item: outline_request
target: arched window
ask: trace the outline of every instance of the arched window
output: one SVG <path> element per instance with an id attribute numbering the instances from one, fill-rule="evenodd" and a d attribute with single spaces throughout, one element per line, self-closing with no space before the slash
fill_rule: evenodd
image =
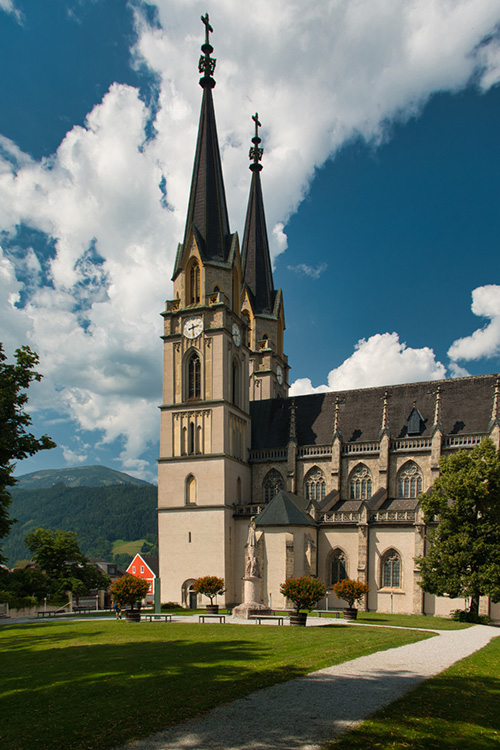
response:
<path id="1" fill-rule="evenodd" d="M 234 358 L 232 365 L 231 399 L 233 404 L 240 407 L 240 396 L 241 392 L 240 377 L 240 365 L 238 361 Z"/>
<path id="2" fill-rule="evenodd" d="M 346 557 L 344 552 L 340 549 L 336 549 L 333 553 L 331 560 L 331 583 L 332 585 L 347 578 L 347 574 Z"/>
<path id="3" fill-rule="evenodd" d="M 382 575 L 381 585 L 385 588 L 399 588 L 401 584 L 401 559 L 399 553 L 394 549 L 389 549 L 383 557 L 381 569 Z"/>
<path id="4" fill-rule="evenodd" d="M 307 474 L 305 481 L 305 491 L 306 499 L 319 502 L 325 498 L 326 490 L 326 482 L 322 471 L 319 468 L 315 467 Z"/>
<path id="5" fill-rule="evenodd" d="M 196 480 L 193 475 L 189 475 L 186 479 L 185 486 L 185 504 L 188 505 L 196 504 Z"/>
<path id="6" fill-rule="evenodd" d="M 372 491 L 372 484 L 371 475 L 368 469 L 365 465 L 359 465 L 354 471 L 351 476 L 350 483 L 350 499 L 367 499 L 371 497 Z"/>
<path id="7" fill-rule="evenodd" d="M 190 267 L 189 272 L 189 283 L 188 304 L 199 304 L 200 300 L 200 268 L 199 264 L 197 260 L 195 260 Z"/>
<path id="8" fill-rule="evenodd" d="M 201 396 L 201 364 L 199 356 L 195 353 L 193 353 L 188 362 L 188 372 L 187 395 L 188 400 L 199 399 Z"/>
<path id="9" fill-rule="evenodd" d="M 413 462 L 408 462 L 401 469 L 398 476 L 398 497 L 405 498 L 417 498 L 422 491 L 423 482 L 421 473 L 418 466 Z"/>
<path id="10" fill-rule="evenodd" d="M 194 421 L 189 421 L 188 440 L 188 453 L 193 455 L 196 451 L 196 445 L 195 447 L 196 436 L 195 425 Z"/>
<path id="11" fill-rule="evenodd" d="M 263 484 L 264 502 L 267 503 L 282 489 L 284 488 L 284 484 L 283 479 L 280 473 L 277 470 L 273 469 L 266 475 Z"/>

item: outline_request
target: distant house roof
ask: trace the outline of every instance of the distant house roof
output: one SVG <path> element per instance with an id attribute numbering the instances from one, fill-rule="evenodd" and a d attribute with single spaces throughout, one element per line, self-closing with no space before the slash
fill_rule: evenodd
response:
<path id="1" fill-rule="evenodd" d="M 130 571 L 132 564 L 136 562 L 137 558 L 141 559 L 144 563 L 153 573 L 157 578 L 159 575 L 159 560 L 158 556 L 149 555 L 140 553 L 137 553 L 129 565 L 126 571 Z"/>
<path id="2" fill-rule="evenodd" d="M 338 425 L 343 441 L 352 443 L 379 439 L 382 423 L 384 393 L 388 392 L 388 428 L 393 439 L 406 437 L 409 418 L 415 407 L 422 418 L 420 436 L 430 436 L 433 431 L 437 388 L 440 387 L 440 413 L 439 418 L 444 434 L 488 433 L 492 411 L 496 374 L 363 389 L 322 393 L 295 397 L 296 434 L 298 445 L 328 444 L 332 442 L 336 399 L 339 399 L 339 420 Z M 252 449 L 285 447 L 289 439 L 291 398 L 277 399 L 251 402 L 252 430 Z"/>

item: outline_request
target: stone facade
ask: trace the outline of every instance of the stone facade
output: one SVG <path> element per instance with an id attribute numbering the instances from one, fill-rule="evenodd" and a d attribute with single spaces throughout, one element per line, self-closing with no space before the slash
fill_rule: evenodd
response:
<path id="1" fill-rule="evenodd" d="M 160 574 L 162 599 L 193 607 L 197 602 L 190 585 L 202 574 L 224 577 L 227 589 L 222 603 L 237 605 L 244 601 L 246 547 L 250 523 L 255 526 L 255 553 L 260 573 L 251 580 L 251 598 L 272 609 L 286 606 L 279 587 L 286 577 L 306 574 L 320 577 L 328 587 L 326 607 L 343 607 L 331 588 L 336 579 L 347 576 L 368 582 L 370 589 L 363 607 L 384 612 L 444 614 L 464 603 L 422 594 L 413 558 L 424 552 L 426 531 L 417 496 L 431 487 L 439 473 L 439 456 L 477 445 L 487 435 L 499 446 L 498 406 L 499 384 L 495 375 L 288 398 L 288 363 L 282 347 L 285 322 L 282 292 L 274 289 L 266 232 L 259 159 L 254 149 L 249 204 L 241 249 L 237 235 L 229 232 L 212 98 L 213 80 L 207 72 L 200 82 L 204 92 L 184 243 L 179 246 L 174 272 L 174 299 L 167 302 L 164 317 L 164 375 L 158 493 Z M 257 124 L 253 144 L 259 144 Z"/>

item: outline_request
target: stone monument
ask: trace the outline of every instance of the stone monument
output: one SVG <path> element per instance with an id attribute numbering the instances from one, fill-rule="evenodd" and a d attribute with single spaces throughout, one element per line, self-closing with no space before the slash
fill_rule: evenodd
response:
<path id="1" fill-rule="evenodd" d="M 248 619 L 253 615 L 260 615 L 273 614 L 273 610 L 260 602 L 260 593 L 262 577 L 258 557 L 257 559 L 256 546 L 257 542 L 255 528 L 254 517 L 252 517 L 248 529 L 248 533 L 247 542 L 245 546 L 246 554 L 245 574 L 242 580 L 244 580 L 243 603 L 233 609 L 233 616 L 239 618 Z"/>

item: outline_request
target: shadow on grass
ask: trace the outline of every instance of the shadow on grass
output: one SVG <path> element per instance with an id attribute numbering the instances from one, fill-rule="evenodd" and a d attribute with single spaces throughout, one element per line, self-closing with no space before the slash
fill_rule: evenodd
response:
<path id="1" fill-rule="evenodd" d="M 269 648 L 244 639 L 204 641 L 178 639 L 142 641 L 131 643 L 77 645 L 51 648 L 50 639 L 61 641 L 61 633 L 51 635 L 49 627 L 37 630 L 36 640 L 45 639 L 45 648 L 31 651 L 35 636 L 25 633 L 3 643 L 13 651 L 2 653 L 2 681 L 0 745 L 13 750 L 56 748 L 105 748 L 182 721 L 221 703 L 278 681 L 291 679 L 302 672 L 293 666 L 267 668 L 257 666 L 268 654 Z M 168 639 L 168 629 L 163 634 Z"/>
<path id="2" fill-rule="evenodd" d="M 390 748 L 394 750 L 491 750 L 500 747 L 500 713 L 498 709 L 500 694 L 500 679 L 491 676 L 479 677 L 460 675 L 449 675 L 445 673 L 436 677 L 379 712 L 370 720 L 349 734 L 326 746 L 331 750 L 364 750 L 368 748 Z"/>

